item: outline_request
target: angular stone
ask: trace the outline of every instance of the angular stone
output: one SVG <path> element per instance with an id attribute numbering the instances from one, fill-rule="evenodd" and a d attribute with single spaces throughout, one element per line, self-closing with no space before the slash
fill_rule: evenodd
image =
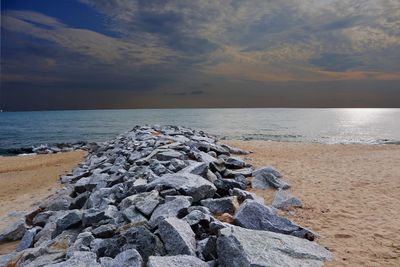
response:
<path id="1" fill-rule="evenodd" d="M 201 259 L 205 261 L 208 261 L 217 259 L 218 255 L 217 254 L 217 237 L 213 236 L 204 239 L 197 242 L 196 250 L 197 256 Z"/>
<path id="2" fill-rule="evenodd" d="M 217 160 L 216 160 L 210 163 L 210 169 L 215 172 L 223 173 L 226 169 L 225 162 L 223 159 L 219 159 Z"/>
<path id="3" fill-rule="evenodd" d="M 114 258 L 120 251 L 121 245 L 121 240 L 120 240 L 116 238 L 112 238 L 102 239 L 96 238 L 90 243 L 90 247 L 92 251 L 96 253 L 98 257 L 102 257 L 105 256 Z"/>
<path id="4" fill-rule="evenodd" d="M 240 155 L 246 155 L 250 153 L 249 151 L 246 151 L 238 148 L 232 147 L 228 145 L 224 144 L 221 144 L 221 146 L 227 149 L 230 153 Z"/>
<path id="5" fill-rule="evenodd" d="M 269 166 L 265 167 L 259 168 L 257 170 L 253 171 L 252 175 L 253 177 L 259 174 L 264 173 L 270 173 L 274 175 L 275 177 L 280 179 L 283 178 L 283 175 L 277 170 L 273 167 Z"/>
<path id="6" fill-rule="evenodd" d="M 284 210 L 287 210 L 291 208 L 292 207 L 300 208 L 303 206 L 300 200 L 287 192 L 286 192 L 282 190 L 277 190 L 277 192 L 275 194 L 272 204 L 273 207 L 276 208 Z"/>
<path id="7" fill-rule="evenodd" d="M 191 201 L 188 198 L 184 197 L 177 197 L 177 198 L 160 205 L 156 208 L 151 217 L 149 221 L 149 224 L 154 227 L 158 225 L 158 223 L 164 219 L 171 217 L 176 217 L 179 213 L 182 210 L 187 208 L 191 205 Z"/>
<path id="8" fill-rule="evenodd" d="M 240 169 L 246 167 L 246 164 L 242 159 L 233 157 L 229 157 L 229 158 L 225 160 L 225 165 L 230 169 Z"/>
<path id="9" fill-rule="evenodd" d="M 179 255 L 175 256 L 151 256 L 147 264 L 147 267 L 178 267 L 176 266 L 183 267 L 209 267 L 209 265 L 205 262 L 196 257 L 187 255 Z"/>
<path id="10" fill-rule="evenodd" d="M 73 245 L 68 248 L 68 254 L 69 254 L 75 251 L 89 251 L 90 249 L 90 243 L 95 239 L 91 233 L 89 232 L 83 232 L 78 235 Z"/>
<path id="11" fill-rule="evenodd" d="M 216 187 L 210 182 L 202 177 L 198 175 L 187 173 L 179 173 L 174 174 L 167 174 L 155 180 L 147 185 L 148 190 L 152 190 L 157 186 L 162 186 L 166 188 L 173 188 L 189 196 L 193 196 L 193 201 L 196 202 L 202 199 L 207 198 L 213 197 L 216 191 Z"/>
<path id="12" fill-rule="evenodd" d="M 193 210 L 183 218 L 190 226 L 192 226 L 196 224 L 198 224 L 203 221 L 208 222 L 210 222 L 211 219 L 209 214 L 203 213 L 202 211 L 198 210 Z"/>
<path id="13" fill-rule="evenodd" d="M 39 230 L 42 229 L 39 227 L 34 227 L 34 228 L 27 230 L 21 240 L 16 249 L 17 252 L 19 252 L 28 248 L 32 247 L 32 246 L 34 242 L 34 238 Z"/>
<path id="14" fill-rule="evenodd" d="M 195 174 L 201 176 L 205 178 L 207 174 L 208 168 L 208 164 L 207 164 L 203 162 L 189 161 L 190 163 L 190 165 L 184 168 L 177 173 L 188 173 Z"/>
<path id="15" fill-rule="evenodd" d="M 91 231 L 94 237 L 99 238 L 109 238 L 113 236 L 116 230 L 116 226 L 115 226 L 111 224 L 105 224 L 107 225 L 102 225 L 96 228 Z"/>
<path id="16" fill-rule="evenodd" d="M 228 169 L 227 168 L 224 172 L 224 176 L 227 177 L 234 177 L 238 175 L 242 175 L 246 177 L 250 177 L 252 175 L 253 169 L 250 167 L 247 168 L 237 169 L 234 170 Z"/>
<path id="17" fill-rule="evenodd" d="M 200 204 L 208 208 L 212 214 L 228 213 L 233 214 L 234 214 L 236 210 L 239 206 L 236 196 L 226 197 L 214 199 L 207 199 L 201 200 Z"/>
<path id="18" fill-rule="evenodd" d="M 26 231 L 26 228 L 25 223 L 23 220 L 19 220 L 11 225 L 7 228 L 0 232 L 0 244 L 4 242 L 20 240 L 24 235 Z"/>
<path id="19" fill-rule="evenodd" d="M 70 210 L 64 215 L 56 221 L 56 228 L 52 235 L 52 238 L 54 238 L 59 234 L 65 230 L 78 225 L 81 223 L 82 217 L 82 213 L 78 210 Z"/>
<path id="20" fill-rule="evenodd" d="M 149 256 L 154 255 L 165 255 L 165 250 L 163 244 L 156 234 L 151 233 L 146 227 L 142 226 L 140 227 L 136 227 L 130 228 L 126 231 L 122 233 L 122 237 L 123 236 L 127 243 L 123 248 L 123 250 L 131 248 L 135 248 L 140 254 L 144 261 L 147 261 Z"/>
<path id="21" fill-rule="evenodd" d="M 219 194 L 222 196 L 228 195 L 230 190 L 235 188 L 246 189 L 246 179 L 242 176 L 238 176 L 233 179 L 223 179 L 225 178 L 217 179 L 218 180 L 214 181 L 214 185 L 216 186 L 218 194 Z"/>
<path id="22" fill-rule="evenodd" d="M 128 208 L 127 208 L 121 212 L 124 218 L 127 222 L 131 223 L 136 226 L 142 225 L 146 223 L 147 223 L 147 219 L 134 207 L 136 206 L 132 206 Z"/>
<path id="23" fill-rule="evenodd" d="M 196 246 L 195 235 L 190 226 L 186 221 L 175 218 L 167 218 L 159 223 L 159 232 L 162 240 L 169 255 L 195 255 L 195 250 Z"/>
<path id="24" fill-rule="evenodd" d="M 252 187 L 258 189 L 266 189 L 270 187 L 272 187 L 276 189 L 287 189 L 290 187 L 289 184 L 278 178 L 273 174 L 269 172 L 261 172 L 257 174 L 256 175 L 252 181 Z"/>
<path id="25" fill-rule="evenodd" d="M 171 149 L 172 150 L 163 151 L 156 154 L 156 158 L 159 160 L 164 161 L 169 161 L 173 159 L 185 159 L 185 155 L 180 152 L 176 151 Z"/>
<path id="26" fill-rule="evenodd" d="M 313 240 L 315 237 L 314 233 L 296 224 L 285 218 L 276 215 L 272 209 L 265 206 L 255 201 L 251 200 L 245 200 L 240 207 L 234 217 L 234 224 L 248 229 L 259 230 L 263 230 L 295 236 Z"/>
<path id="27" fill-rule="evenodd" d="M 112 205 L 108 205 L 106 209 L 102 210 L 98 209 L 91 209 L 85 210 L 83 211 L 82 222 L 84 226 L 87 226 L 96 225 L 100 222 L 106 220 L 110 220 L 116 217 L 118 213 L 118 208 Z"/>
<path id="28" fill-rule="evenodd" d="M 49 218 L 50 217 L 55 213 L 52 211 L 45 211 L 40 213 L 39 213 L 33 218 L 32 223 L 35 227 L 36 226 L 44 227 Z"/>
<path id="29" fill-rule="evenodd" d="M 313 242 L 299 238 L 267 231 L 259 231 L 246 229 L 239 227 L 231 227 L 220 230 L 220 235 L 217 242 L 218 258 L 219 266 L 223 267 L 268 266 L 322 266 L 324 262 L 332 259 L 331 253 L 324 248 Z"/>
<path id="30" fill-rule="evenodd" d="M 130 196 L 126 198 L 120 203 L 120 207 L 122 208 L 126 208 L 132 206 L 134 206 L 141 212 L 145 215 L 148 216 L 153 212 L 156 207 L 160 202 L 159 194 L 157 190 L 153 190 L 150 192 L 146 192 Z"/>
<path id="31" fill-rule="evenodd" d="M 143 265 L 143 261 L 140 255 L 137 250 L 133 249 L 128 249 L 118 254 L 114 259 L 110 259 L 106 261 L 103 260 L 101 266 L 104 267 L 142 267 Z"/>
<path id="32" fill-rule="evenodd" d="M 76 251 L 71 254 L 69 259 L 65 261 L 58 263 L 47 265 L 45 266 L 54 267 L 72 267 L 70 266 L 79 267 L 85 267 L 90 266 L 97 267 L 101 267 L 101 265 L 97 262 L 97 258 L 96 254 L 92 252 Z"/>

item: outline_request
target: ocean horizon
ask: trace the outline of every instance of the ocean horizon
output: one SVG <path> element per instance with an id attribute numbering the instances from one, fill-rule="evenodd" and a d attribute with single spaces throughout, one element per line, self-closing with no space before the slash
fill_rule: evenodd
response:
<path id="1" fill-rule="evenodd" d="M 104 110 L 72 110 L 52 111 L 0 112 L 0 154 L 7 154 L 9 150 L 46 144 L 51 145 L 60 143 L 89 142 L 103 142 L 133 128 L 136 125 L 180 125 L 208 132 L 222 139 L 257 140 L 303 142 L 312 142 L 330 144 L 340 143 L 345 144 L 395 144 L 400 143 L 400 125 L 397 121 L 400 117 L 400 109 L 362 108 L 325 108 L 321 109 L 311 108 L 218 108 L 214 109 L 126 109 Z"/>

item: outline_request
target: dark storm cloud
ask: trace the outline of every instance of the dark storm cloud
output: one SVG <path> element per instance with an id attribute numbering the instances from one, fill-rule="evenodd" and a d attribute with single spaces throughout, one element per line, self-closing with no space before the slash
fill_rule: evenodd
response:
<path id="1" fill-rule="evenodd" d="M 184 106 L 189 103 L 194 106 L 241 106 L 264 106 L 260 99 L 273 95 L 274 102 L 266 105 L 314 105 L 302 96 L 289 101 L 297 91 L 300 95 L 313 87 L 313 93 L 305 94 L 311 99 L 331 105 L 323 96 L 328 88 L 336 92 L 350 83 L 357 81 L 353 86 L 367 86 L 361 100 L 369 104 L 368 96 L 377 99 L 369 92 L 383 88 L 389 83 L 391 88 L 400 81 L 400 5 L 398 1 L 347 0 L 313 1 L 218 0 L 212 1 L 146 0 L 79 0 L 72 7 L 92 10 L 86 15 L 94 18 L 85 20 L 78 17 L 71 27 L 71 20 L 58 9 L 41 8 L 39 2 L 32 11 L 32 3 L 6 1 L 6 8 L 1 10 L 1 66 L 1 94 L 7 96 L 7 104 L 2 96 L 1 105 L 10 108 L 17 105 L 15 92 L 31 88 L 30 94 L 40 92 L 43 102 L 31 96 L 32 108 L 43 107 L 46 99 L 59 99 L 53 94 L 76 96 L 76 101 L 81 96 L 96 98 L 93 94 L 102 92 L 98 107 L 118 106 L 116 100 L 123 106 L 152 106 L 155 102 L 162 107 L 168 99 L 171 106 Z M 362 88 L 357 88 L 357 92 L 363 93 Z M 162 102 L 157 99 L 166 97 Z M 386 94 L 395 94 L 389 90 Z M 339 96 L 345 97 L 342 91 Z M 110 104 L 105 103 L 108 97 Z M 321 82 L 333 85 L 327 86 Z"/>

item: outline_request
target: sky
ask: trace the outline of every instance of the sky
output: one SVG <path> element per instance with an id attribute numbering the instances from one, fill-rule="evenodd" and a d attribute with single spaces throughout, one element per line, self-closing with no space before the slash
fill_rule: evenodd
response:
<path id="1" fill-rule="evenodd" d="M 283 107 L 400 107 L 400 0 L 195 0 L 189 1 L 173 0 L 1 0 L 1 73 L 0 110 L 99 109 L 118 108 Z"/>

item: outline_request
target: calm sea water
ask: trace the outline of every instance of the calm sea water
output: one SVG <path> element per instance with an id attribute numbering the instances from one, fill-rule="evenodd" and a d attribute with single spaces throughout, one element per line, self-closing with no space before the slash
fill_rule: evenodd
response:
<path id="1" fill-rule="evenodd" d="M 129 130 L 135 125 L 152 124 L 164 124 L 180 125 L 203 130 L 209 133 L 228 139 L 247 139 L 333 143 L 361 143 L 365 144 L 386 143 L 398 143 L 400 139 L 400 109 L 166 109 L 142 109 L 138 110 L 101 110 L 67 111 L 25 112 L 6 112 L 0 113 L 0 149 L 27 147 L 34 145 L 81 141 L 103 141 L 114 137 L 120 133 Z"/>

